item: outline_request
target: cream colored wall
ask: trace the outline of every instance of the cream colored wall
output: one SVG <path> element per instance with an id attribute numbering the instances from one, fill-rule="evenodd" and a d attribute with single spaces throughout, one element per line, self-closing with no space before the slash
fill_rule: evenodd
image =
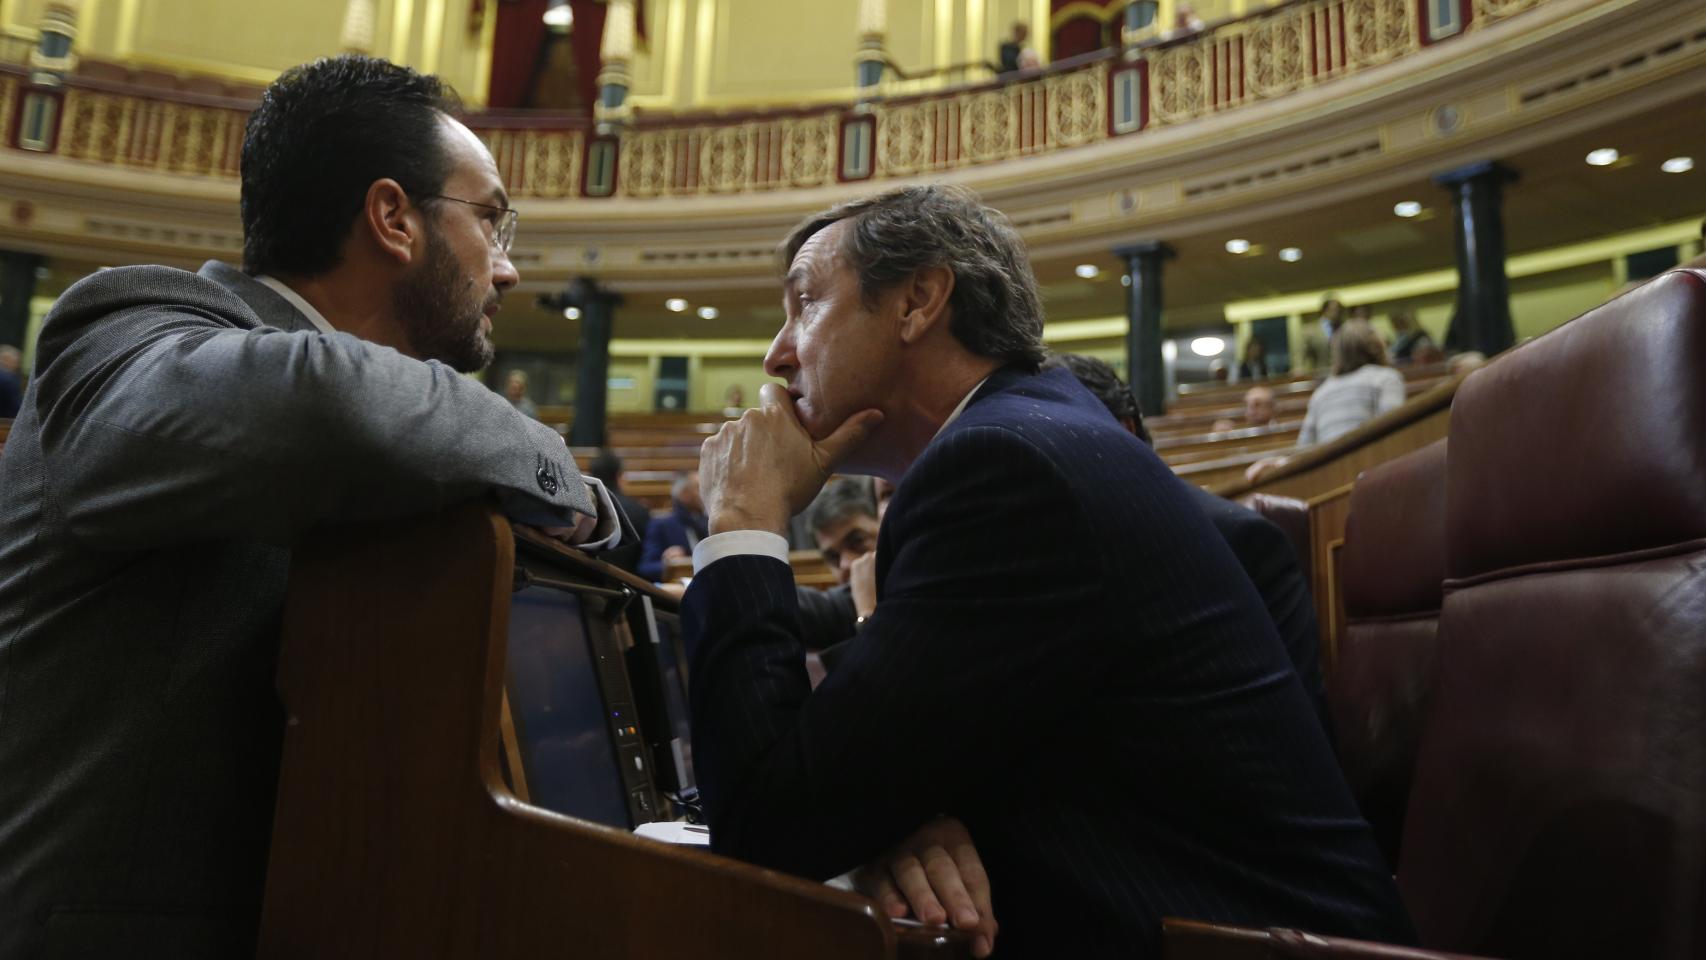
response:
<path id="1" fill-rule="evenodd" d="M 608 378 L 613 381 L 628 379 L 633 380 L 633 386 L 621 389 L 612 386 L 607 392 L 607 411 L 612 412 L 653 412 L 654 377 L 655 361 L 649 357 L 630 357 L 612 356 L 609 362 Z"/>
<path id="2" fill-rule="evenodd" d="M 289 66 L 339 52 L 347 0 L 294 0 L 288 3 L 262 3 L 245 0 L 83 0 L 75 49 L 84 57 L 188 74 L 207 75 L 263 86 Z M 373 0 L 375 15 L 373 53 L 445 77 L 470 104 L 484 101 L 489 73 L 489 52 L 497 2 L 487 2 L 483 19 L 471 23 L 467 0 Z M 0 30 L 10 37 L 34 39 L 45 0 L 0 0 Z"/>
<path id="3" fill-rule="evenodd" d="M 763 372 L 762 357 L 742 358 L 706 358 L 702 359 L 690 390 L 689 409 L 695 411 L 716 412 L 724 409 L 727 392 L 730 386 L 738 385 L 741 389 L 746 406 L 757 406 L 759 386 L 772 379 Z"/>

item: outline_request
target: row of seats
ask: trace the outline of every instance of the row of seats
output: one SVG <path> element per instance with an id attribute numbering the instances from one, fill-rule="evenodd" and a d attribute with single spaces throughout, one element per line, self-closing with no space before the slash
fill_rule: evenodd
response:
<path id="1" fill-rule="evenodd" d="M 1312 391 L 1320 384 L 1319 371 L 1265 382 L 1276 394 L 1276 420 L 1272 425 L 1213 431 L 1216 421 L 1243 421 L 1243 394 L 1249 385 L 1215 386 L 1181 396 L 1173 413 L 1145 419 L 1158 454 L 1183 477 L 1200 486 L 1211 486 L 1239 478 L 1251 463 L 1294 447 Z M 609 416 L 606 442 L 623 458 L 626 473 L 624 491 L 655 509 L 668 508 L 670 484 L 678 471 L 697 469 L 699 445 L 722 423 L 715 415 L 676 412 L 653 414 L 620 413 Z M 1448 364 L 1403 368 L 1409 395 L 1416 396 L 1451 378 Z M 566 430 L 571 411 L 564 407 L 547 407 L 540 410 L 541 419 Z M 584 470 L 598 451 L 593 448 L 576 447 L 573 452 Z"/>
<path id="2" fill-rule="evenodd" d="M 1448 439 L 1366 472 L 1352 491 L 1337 580 L 1345 617 L 1329 687 L 1343 770 L 1393 866 L 1424 947 L 1504 957 L 1694 957 L 1706 955 L 1706 269 L 1669 273 L 1512 352 L 1462 382 L 1454 401 Z M 1343 944 L 1320 956 L 1374 956 Z"/>

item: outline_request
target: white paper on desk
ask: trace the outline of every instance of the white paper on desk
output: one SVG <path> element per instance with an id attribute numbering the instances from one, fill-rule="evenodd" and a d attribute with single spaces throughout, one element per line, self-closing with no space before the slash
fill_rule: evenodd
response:
<path id="1" fill-rule="evenodd" d="M 709 847 L 710 843 L 710 832 L 706 826 L 673 821 L 644 823 L 634 829 L 635 835 L 648 839 L 678 845 Z"/>

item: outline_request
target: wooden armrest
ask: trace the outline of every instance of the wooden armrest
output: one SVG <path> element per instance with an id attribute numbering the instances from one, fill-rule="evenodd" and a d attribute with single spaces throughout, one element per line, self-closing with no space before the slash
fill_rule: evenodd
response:
<path id="1" fill-rule="evenodd" d="M 1448 953 L 1356 940 L 1320 936 L 1288 928 L 1257 929 L 1173 918 L 1163 920 L 1162 960 L 1486 960 L 1462 954 Z"/>

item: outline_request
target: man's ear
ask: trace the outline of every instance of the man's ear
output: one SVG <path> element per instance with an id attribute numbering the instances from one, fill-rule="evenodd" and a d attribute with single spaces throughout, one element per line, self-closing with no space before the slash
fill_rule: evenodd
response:
<path id="1" fill-rule="evenodd" d="M 955 279 L 952 270 L 946 267 L 929 267 L 919 269 L 902 287 L 901 338 L 906 344 L 916 343 L 939 324 L 948 314 L 949 302 Z"/>
<path id="2" fill-rule="evenodd" d="M 419 239 L 422 227 L 419 209 L 399 183 L 389 178 L 383 178 L 373 182 L 367 191 L 358 223 L 365 229 L 382 257 L 394 259 L 399 265 L 407 266 L 415 256 L 415 241 Z"/>

